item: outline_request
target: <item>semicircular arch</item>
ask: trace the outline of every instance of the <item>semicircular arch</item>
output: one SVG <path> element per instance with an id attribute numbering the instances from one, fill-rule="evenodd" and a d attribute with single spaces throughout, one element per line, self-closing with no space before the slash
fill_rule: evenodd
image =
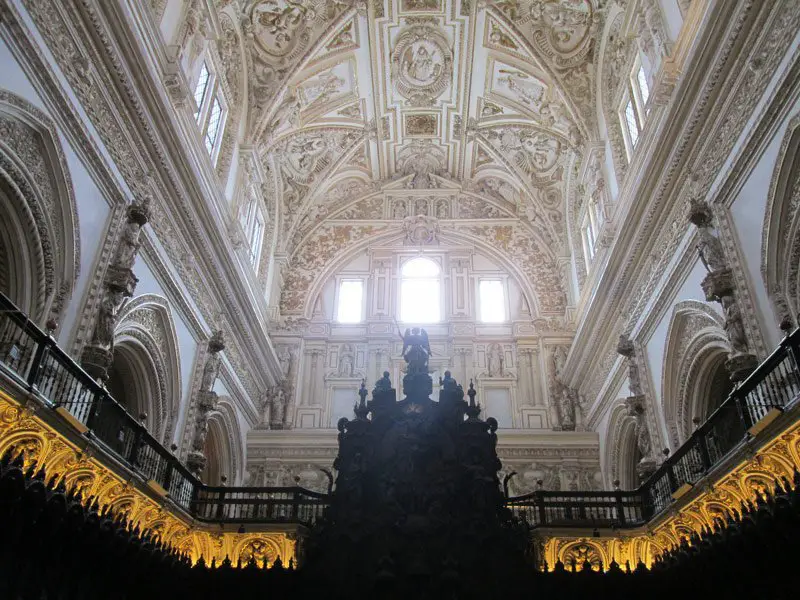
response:
<path id="1" fill-rule="evenodd" d="M 40 325 L 49 317 L 59 320 L 80 273 L 80 237 L 77 207 L 65 155 L 54 123 L 46 114 L 23 98 L 6 90 L 0 90 L 0 175 L 8 201 L 1 204 L 8 220 L 0 236 L 14 236 L 3 240 L 3 246 L 15 276 L 24 279 L 15 286 L 22 288 L 26 306 L 20 306 Z M 38 276 L 42 278 L 33 283 L 24 280 Z M 19 240 L 19 231 L 24 231 L 27 235 Z M 33 261 L 29 267 L 20 259 Z M 0 269 L 0 275 L 11 276 Z M 12 253 L 22 254 L 15 258 Z"/>
<path id="2" fill-rule="evenodd" d="M 671 444 L 676 448 L 692 433 L 692 420 L 695 416 L 694 411 L 700 410 L 703 401 L 708 402 L 708 398 L 703 399 L 710 383 L 727 356 L 730 348 L 723 326 L 724 322 L 721 316 L 705 303 L 693 300 L 680 302 L 674 307 L 667 333 L 663 361 L 661 391 L 663 416 L 668 429 Z"/>

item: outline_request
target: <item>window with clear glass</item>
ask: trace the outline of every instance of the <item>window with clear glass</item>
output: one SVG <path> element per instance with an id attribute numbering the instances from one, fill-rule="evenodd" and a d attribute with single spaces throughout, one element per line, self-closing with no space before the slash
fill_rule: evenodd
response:
<path id="1" fill-rule="evenodd" d="M 499 280 L 481 280 L 479 284 L 479 296 L 480 320 L 485 323 L 500 323 L 506 321 L 506 316 L 504 292 L 503 282 Z"/>
<path id="2" fill-rule="evenodd" d="M 203 61 L 194 93 L 195 104 L 196 104 L 195 118 L 199 119 L 200 115 L 205 103 L 206 95 L 209 86 L 210 76 L 206 63 Z"/>
<path id="3" fill-rule="evenodd" d="M 647 116 L 650 91 L 646 73 L 640 56 L 635 59 L 633 68 L 630 74 L 620 113 L 628 156 L 630 158 L 643 130 Z"/>
<path id="4" fill-rule="evenodd" d="M 194 97 L 196 104 L 195 118 L 197 122 L 203 142 L 212 159 L 212 163 L 216 162 L 225 121 L 226 110 L 218 79 L 209 67 L 209 63 L 203 61 L 201 64 L 194 92 Z"/>
<path id="5" fill-rule="evenodd" d="M 440 306 L 440 268 L 434 261 L 426 258 L 416 258 L 404 263 L 401 272 L 400 320 L 407 323 L 435 323 L 441 321 Z"/>
<path id="6" fill-rule="evenodd" d="M 359 280 L 345 280 L 340 283 L 338 300 L 337 319 L 339 323 L 360 323 L 362 319 L 363 281 Z"/>
<path id="7" fill-rule="evenodd" d="M 239 217 L 240 224 L 245 235 L 248 245 L 248 253 L 253 266 L 257 271 L 260 257 L 266 221 L 255 191 L 253 190 L 250 195 L 248 201 L 241 206 Z"/>
<path id="8" fill-rule="evenodd" d="M 218 98 L 215 98 L 212 105 L 206 130 L 205 141 L 206 148 L 211 155 L 214 151 L 222 123 L 222 108 Z"/>
<path id="9" fill-rule="evenodd" d="M 625 107 L 625 117 L 631 144 L 634 148 L 638 141 L 639 133 L 638 124 L 632 101 L 628 100 Z"/>
<path id="10" fill-rule="evenodd" d="M 584 252 L 588 267 L 595 254 L 595 243 L 596 239 L 595 232 L 590 219 L 586 217 L 582 229 L 582 237 L 584 248 Z"/>
<path id="11" fill-rule="evenodd" d="M 637 95 L 641 102 L 642 112 L 646 111 L 647 103 L 649 99 L 649 88 L 643 66 L 640 63 L 636 76 L 635 82 L 638 93 Z"/>

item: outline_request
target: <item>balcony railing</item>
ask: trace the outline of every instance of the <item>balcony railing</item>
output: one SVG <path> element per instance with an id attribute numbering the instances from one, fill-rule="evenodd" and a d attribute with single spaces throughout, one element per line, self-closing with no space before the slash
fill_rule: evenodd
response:
<path id="1" fill-rule="evenodd" d="M 209 487 L 205 485 L 190 473 L 177 457 L 167 450 L 121 405 L 58 346 L 53 338 L 40 330 L 0 292 L 0 369 L 19 384 L 38 396 L 55 410 L 60 408 L 67 411 L 73 419 L 87 428 L 86 434 L 125 462 L 130 469 L 163 488 L 175 504 L 198 520 L 220 522 L 298 523 L 310 525 L 320 518 L 328 497 L 299 487 L 283 488 L 256 487 L 250 488 Z"/>
<path id="2" fill-rule="evenodd" d="M 200 521 L 246 523 L 298 523 L 311 525 L 321 517 L 331 497 L 298 487 L 209 487 L 199 481 L 132 416 L 58 346 L 53 338 L 38 328 L 4 296 L 0 293 L 0 369 L 55 409 L 62 408 L 89 430 L 85 433 L 127 463 L 128 467 L 161 486 L 177 506 Z M 695 484 L 746 439 L 751 428 L 775 409 L 782 410 L 800 396 L 800 333 L 799 329 L 783 340 L 777 349 L 768 357 L 640 488 L 634 491 L 540 491 L 508 499 L 507 505 L 514 515 L 535 527 L 628 527 L 641 525 L 663 510 L 672 502 L 673 494 L 687 484 Z"/>
<path id="3" fill-rule="evenodd" d="M 688 440 L 663 462 L 659 469 L 635 491 L 593 492 L 571 492 L 539 491 L 509 499 L 507 505 L 515 515 L 533 526 L 566 527 L 629 527 L 643 524 L 666 508 L 672 501 L 675 493 L 688 484 L 693 485 L 747 439 L 753 426 L 766 417 L 775 409 L 781 411 L 800 396 L 800 328 L 782 341 L 777 349 L 740 385 L 736 388 L 708 420 L 695 430 Z"/>

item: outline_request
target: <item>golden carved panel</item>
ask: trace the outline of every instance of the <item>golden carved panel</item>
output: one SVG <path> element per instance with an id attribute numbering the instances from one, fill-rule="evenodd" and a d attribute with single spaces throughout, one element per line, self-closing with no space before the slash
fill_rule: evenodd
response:
<path id="1" fill-rule="evenodd" d="M 239 560 L 245 565 L 252 555 L 260 565 L 266 557 L 271 565 L 279 556 L 285 566 L 291 558 L 296 561 L 296 541 L 293 534 L 282 531 L 266 531 L 247 533 L 217 530 L 212 531 L 210 526 L 192 523 L 156 502 L 134 483 L 127 481 L 106 467 L 87 450 L 83 451 L 39 418 L 31 408 L 22 406 L 4 392 L 0 390 L 0 457 L 13 447 L 15 454 L 23 454 L 24 468 L 44 469 L 49 479 L 55 477 L 56 483 L 63 482 L 68 491 L 78 490 L 86 497 L 96 498 L 101 508 L 109 507 L 116 512 L 125 515 L 133 525 L 158 536 L 164 543 L 189 556 L 194 563 L 202 556 L 208 565 L 214 560 L 219 565 L 227 556 L 235 566 Z"/>
<path id="2" fill-rule="evenodd" d="M 605 570 L 613 559 L 624 568 L 626 560 L 634 569 L 640 560 L 649 568 L 662 552 L 693 533 L 714 525 L 715 519 L 724 518 L 733 511 L 738 513 L 743 501 L 755 501 L 759 495 L 774 488 L 776 480 L 785 477 L 791 481 L 794 470 L 800 468 L 800 421 L 779 434 L 755 453 L 753 457 L 745 460 L 683 507 L 668 510 L 667 516 L 651 524 L 648 531 L 619 532 L 612 536 L 590 537 L 548 534 L 541 542 L 543 558 L 551 571 L 559 559 L 569 569 L 573 557 L 580 568 L 586 557 L 597 569 L 601 560 Z"/>

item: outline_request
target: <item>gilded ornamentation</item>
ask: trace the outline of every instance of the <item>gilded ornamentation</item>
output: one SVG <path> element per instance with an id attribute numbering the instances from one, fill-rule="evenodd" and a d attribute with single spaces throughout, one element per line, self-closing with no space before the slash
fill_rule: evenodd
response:
<path id="1" fill-rule="evenodd" d="M 634 566 L 641 560 L 649 568 L 656 557 L 694 532 L 701 533 L 703 529 L 713 527 L 715 519 L 724 518 L 733 512 L 738 512 L 742 502 L 755 502 L 763 491 L 773 489 L 777 478 L 786 477 L 791 480 L 794 470 L 800 468 L 800 422 L 795 424 L 768 442 L 750 458 L 746 458 L 730 471 L 691 499 L 685 504 L 663 513 L 655 522 L 651 522 L 647 532 L 636 530 L 603 534 L 599 537 L 587 538 L 578 536 L 556 535 L 545 538 L 543 558 L 551 570 L 559 559 L 569 565 L 570 549 L 585 545 L 590 547 L 589 552 L 596 553 L 602 560 L 603 568 L 607 570 L 612 559 L 621 565 L 628 561 Z"/>
<path id="2" fill-rule="evenodd" d="M 4 455 L 12 448 L 23 455 L 25 468 L 43 469 L 68 491 L 80 490 L 84 497 L 92 498 L 102 509 L 111 508 L 129 519 L 133 527 L 158 535 L 161 542 L 181 552 L 187 553 L 194 563 L 202 556 L 208 565 L 213 559 L 219 564 L 228 556 L 235 566 L 240 556 L 247 556 L 260 550 L 287 563 L 290 558 L 296 560 L 296 540 L 285 532 L 265 532 L 247 534 L 225 531 L 184 520 L 183 513 L 173 512 L 165 505 L 159 504 L 136 484 L 110 470 L 88 451 L 79 449 L 36 416 L 32 411 L 19 405 L 11 398 L 0 392 L 0 455 Z"/>

